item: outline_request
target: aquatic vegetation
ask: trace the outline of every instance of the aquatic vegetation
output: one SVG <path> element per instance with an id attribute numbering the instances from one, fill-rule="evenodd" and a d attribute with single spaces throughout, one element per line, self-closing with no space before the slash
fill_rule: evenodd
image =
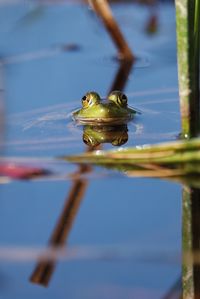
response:
<path id="1" fill-rule="evenodd" d="M 115 168 L 130 174 L 137 176 L 153 176 L 159 177 L 178 176 L 182 176 L 194 174 L 200 174 L 200 138 L 195 138 L 190 140 L 169 142 L 153 145 L 137 146 L 133 148 L 125 148 L 118 150 L 113 150 L 107 151 L 99 150 L 78 155 L 62 157 L 61 159 L 76 163 L 84 163 L 99 165 L 106 167 Z"/>
<path id="2" fill-rule="evenodd" d="M 186 137 L 192 137 L 196 136 L 199 130 L 199 53 L 200 37 L 199 33 L 200 5 L 198 0 L 175 0 L 176 6 L 177 38 L 177 48 L 178 63 L 179 85 L 180 104 L 182 125 L 182 135 Z"/>

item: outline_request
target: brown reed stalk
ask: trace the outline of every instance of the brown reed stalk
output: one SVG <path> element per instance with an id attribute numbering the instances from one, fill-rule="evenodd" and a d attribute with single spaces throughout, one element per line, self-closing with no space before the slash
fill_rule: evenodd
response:
<path id="1" fill-rule="evenodd" d="M 119 59 L 127 61 L 133 61 L 135 57 L 134 56 L 125 39 L 115 19 L 114 18 L 107 0 L 89 0 L 89 2 L 92 7 L 96 13 L 101 19 L 110 35 L 118 50 L 118 53 Z"/>

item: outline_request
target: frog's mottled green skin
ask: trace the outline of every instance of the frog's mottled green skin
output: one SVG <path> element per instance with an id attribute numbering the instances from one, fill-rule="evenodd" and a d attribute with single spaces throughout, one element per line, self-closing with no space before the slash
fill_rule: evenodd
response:
<path id="1" fill-rule="evenodd" d="M 126 123 L 131 120 L 136 112 L 133 108 L 128 107 L 127 103 L 127 99 L 126 95 L 119 91 L 113 91 L 108 97 L 108 99 L 106 100 L 101 99 L 99 95 L 95 92 L 88 92 L 82 99 L 82 108 L 78 110 L 73 113 L 73 118 L 77 121 L 82 124 L 101 124 L 99 125 L 106 124 L 122 124 Z"/>
<path id="2" fill-rule="evenodd" d="M 103 126 L 97 126 L 85 125 L 84 128 L 83 135 L 83 139 L 84 143 L 91 147 L 94 147 L 100 144 L 105 143 L 110 143 L 115 146 L 119 146 L 125 144 L 128 140 L 128 130 L 127 125 L 107 126 L 109 125 Z"/>

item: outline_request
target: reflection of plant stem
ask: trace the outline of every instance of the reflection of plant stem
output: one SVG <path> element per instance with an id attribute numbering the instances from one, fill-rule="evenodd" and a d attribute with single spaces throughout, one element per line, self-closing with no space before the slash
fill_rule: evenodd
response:
<path id="1" fill-rule="evenodd" d="M 191 191 L 191 201 L 192 221 L 192 249 L 195 253 L 196 252 L 200 250 L 200 217 L 199 219 L 200 213 L 200 189 L 192 188 Z M 193 265 L 193 279 L 195 299 L 200 299 L 200 265 L 194 264 Z"/>
<path id="2" fill-rule="evenodd" d="M 119 63 L 119 68 L 112 85 L 111 84 L 110 92 L 109 90 L 108 94 L 114 90 L 118 90 L 122 91 L 127 82 L 129 75 L 133 65 L 133 61 L 125 62 L 127 61 L 121 61 L 120 65 Z"/>
<path id="3" fill-rule="evenodd" d="M 97 14 L 98 15 L 99 15 L 115 44 L 118 50 L 120 59 L 128 61 L 133 61 L 134 57 L 118 25 L 113 16 L 109 5 L 107 1 L 108 0 L 89 0 L 89 2 L 94 9 Z"/>
<path id="4" fill-rule="evenodd" d="M 75 178 L 74 181 L 63 210 L 60 216 L 49 242 L 49 246 L 55 248 L 62 246 L 64 246 L 66 240 L 68 236 L 80 205 L 82 199 L 84 194 L 87 187 L 87 180 L 82 178 Z M 55 267 L 55 262 L 51 261 L 43 261 L 41 260 L 36 267 L 31 276 L 30 280 L 32 282 L 47 286 Z M 80 166 L 80 169 L 78 173 L 80 176 L 90 171 L 90 168 L 87 166 Z"/>
<path id="5" fill-rule="evenodd" d="M 184 187 L 183 192 L 183 251 L 187 253 L 188 252 L 198 252 L 200 248 L 200 223 L 199 219 L 200 211 L 200 189 Z M 192 257 L 188 260 L 187 258 L 187 263 L 183 261 L 183 299 L 200 299 L 200 265 L 194 263 Z"/>
<path id="6" fill-rule="evenodd" d="M 183 208 L 182 215 L 183 213 L 182 220 L 182 248 L 183 252 L 188 252 L 192 251 L 192 226 L 191 199 L 191 189 L 188 187 L 184 187 L 183 190 L 182 196 L 183 200 L 182 201 Z M 194 261 L 190 260 L 186 262 L 185 264 L 183 260 L 182 271 L 182 281 L 183 287 L 182 285 L 183 293 L 183 299 L 190 299 L 194 298 L 194 294 L 193 275 L 193 262 Z"/>

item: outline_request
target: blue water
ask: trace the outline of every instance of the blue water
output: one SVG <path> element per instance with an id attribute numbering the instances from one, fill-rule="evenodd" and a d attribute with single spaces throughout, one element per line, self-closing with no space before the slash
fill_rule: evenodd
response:
<path id="1" fill-rule="evenodd" d="M 5 299 L 42 298 L 118 298 L 162 298 L 181 275 L 181 266 L 179 258 L 181 254 L 181 186 L 170 182 L 152 179 L 139 179 L 127 178 L 123 173 L 95 168 L 88 174 L 88 184 L 66 242 L 68 248 L 89 248 L 87 252 L 102 252 L 101 259 L 92 255 L 81 257 L 78 253 L 74 259 L 58 261 L 47 288 L 31 283 L 29 279 L 37 263 L 37 259 L 30 254 L 39 248 L 46 248 L 73 183 L 67 176 L 77 171 L 77 166 L 65 164 L 51 166 L 43 160 L 42 165 L 57 171 L 56 174 L 61 176 L 34 182 L 30 181 L 12 181 L 1 185 L 0 194 L 0 296 Z M 6 110 L 4 142 L 2 148 L 5 157 L 30 157 L 53 158 L 61 155 L 79 153 L 87 149 L 82 140 L 82 127 L 74 125 L 69 112 L 80 106 L 80 98 L 89 90 L 94 90 L 105 96 L 113 82 L 119 66 L 113 58 L 116 51 L 101 23 L 86 5 L 64 3 L 56 5 L 23 3 L 12 5 L 0 5 L 0 52 L 2 64 L 0 69 L 4 84 L 2 96 Z M 144 6 L 129 4 L 112 6 L 113 12 L 132 49 L 138 58 L 130 74 L 125 89 L 130 105 L 139 108 L 142 112 L 128 127 L 129 139 L 125 146 L 157 142 L 176 139 L 180 131 L 177 77 L 175 24 L 174 8 L 172 4 L 160 4 L 157 11 L 159 28 L 155 35 L 149 37 L 144 30 L 150 11 Z M 103 253 L 111 246 L 113 251 L 110 258 L 103 258 Z M 63 51 L 63 47 L 70 44 L 77 45 L 74 51 Z M 116 249 L 123 253 L 121 258 L 114 255 Z M 112 148 L 112 144 L 104 144 L 105 149 Z M 4 250 L 8 253 L 5 257 Z M 126 254 L 127 250 L 132 254 Z"/>

